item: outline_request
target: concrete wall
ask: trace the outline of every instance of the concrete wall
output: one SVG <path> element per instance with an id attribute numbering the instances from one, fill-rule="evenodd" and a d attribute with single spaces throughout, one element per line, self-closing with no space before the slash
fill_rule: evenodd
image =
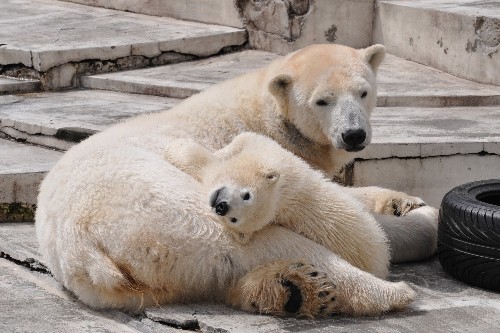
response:
<path id="1" fill-rule="evenodd" d="M 249 35 L 249 45 L 254 48 L 282 53 L 286 53 L 314 43 L 336 43 L 358 48 L 371 46 L 372 38 L 372 27 L 374 16 L 374 0 L 289 0 L 245 1 L 240 0 L 239 3 Z"/>

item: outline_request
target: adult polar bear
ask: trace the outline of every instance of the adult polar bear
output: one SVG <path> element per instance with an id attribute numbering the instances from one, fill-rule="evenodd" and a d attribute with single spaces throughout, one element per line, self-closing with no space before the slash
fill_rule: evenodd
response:
<path id="1" fill-rule="evenodd" d="M 385 54 L 383 46 L 377 45 L 361 50 L 335 45 L 314 45 L 298 51 L 272 63 L 268 67 L 218 85 L 188 99 L 169 111 L 140 117 L 118 125 L 92 137 L 69 150 L 48 175 L 41 186 L 36 217 L 36 229 L 41 251 L 55 277 L 84 302 L 96 308 L 113 307 L 137 311 L 145 306 L 170 302 L 208 300 L 223 301 L 247 310 L 283 314 L 322 316 L 339 309 L 334 299 L 325 296 L 322 288 L 327 284 L 343 296 L 342 312 L 356 315 L 374 314 L 406 306 L 415 295 L 406 284 L 384 281 L 351 265 L 326 248 L 287 228 L 271 226 L 255 234 L 251 242 L 245 245 L 238 244 L 228 237 L 209 211 L 201 184 L 165 160 L 167 152 L 178 139 L 190 139 L 213 150 L 222 148 L 241 132 L 252 131 L 269 136 L 285 148 L 306 160 L 310 165 L 331 175 L 351 158 L 348 151 L 358 151 L 370 142 L 369 116 L 376 103 L 375 73 Z M 428 207 L 413 209 L 404 216 L 383 215 L 388 205 L 404 213 L 422 203 L 419 199 L 398 192 L 377 188 L 345 189 L 370 208 L 390 241 L 393 261 L 420 259 L 433 253 L 436 245 L 437 218 L 434 210 Z M 327 275 L 313 271 L 312 264 Z M 180 155 L 177 159 L 190 158 Z"/>

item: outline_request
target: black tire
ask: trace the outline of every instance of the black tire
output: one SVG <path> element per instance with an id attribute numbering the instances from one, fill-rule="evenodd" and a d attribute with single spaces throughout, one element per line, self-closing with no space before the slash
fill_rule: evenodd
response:
<path id="1" fill-rule="evenodd" d="M 472 285 L 491 290 L 500 291 L 500 179 L 468 183 L 454 188 L 444 196 L 440 209 L 438 235 L 438 254 L 440 262 L 444 270 L 455 278 Z"/>

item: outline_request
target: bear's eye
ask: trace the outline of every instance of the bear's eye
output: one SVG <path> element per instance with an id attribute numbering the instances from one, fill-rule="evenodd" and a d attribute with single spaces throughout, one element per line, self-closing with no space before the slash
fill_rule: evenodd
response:
<path id="1" fill-rule="evenodd" d="M 368 92 L 367 91 L 363 91 L 361 95 L 361 98 L 365 98 L 367 96 Z"/>
<path id="2" fill-rule="evenodd" d="M 326 100 L 321 99 L 320 99 L 316 101 L 316 105 L 321 106 L 325 106 L 329 104 L 325 101 Z"/>
<path id="3" fill-rule="evenodd" d="M 246 192 L 243 196 L 244 197 L 242 197 L 244 201 L 248 201 L 249 200 L 251 196 L 250 193 Z"/>

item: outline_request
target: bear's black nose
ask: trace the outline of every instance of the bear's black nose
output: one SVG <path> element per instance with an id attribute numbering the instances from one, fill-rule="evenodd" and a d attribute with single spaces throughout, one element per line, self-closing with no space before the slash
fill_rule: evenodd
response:
<path id="1" fill-rule="evenodd" d="M 223 202 L 218 203 L 215 208 L 216 215 L 217 214 L 221 216 L 225 216 L 227 213 L 229 209 L 229 205 L 227 202 L 223 201 Z"/>
<path id="2" fill-rule="evenodd" d="M 344 142 L 348 145 L 347 151 L 358 151 L 363 149 L 364 147 L 362 145 L 366 139 L 366 132 L 362 129 L 351 129 L 342 134 L 342 138 Z"/>

